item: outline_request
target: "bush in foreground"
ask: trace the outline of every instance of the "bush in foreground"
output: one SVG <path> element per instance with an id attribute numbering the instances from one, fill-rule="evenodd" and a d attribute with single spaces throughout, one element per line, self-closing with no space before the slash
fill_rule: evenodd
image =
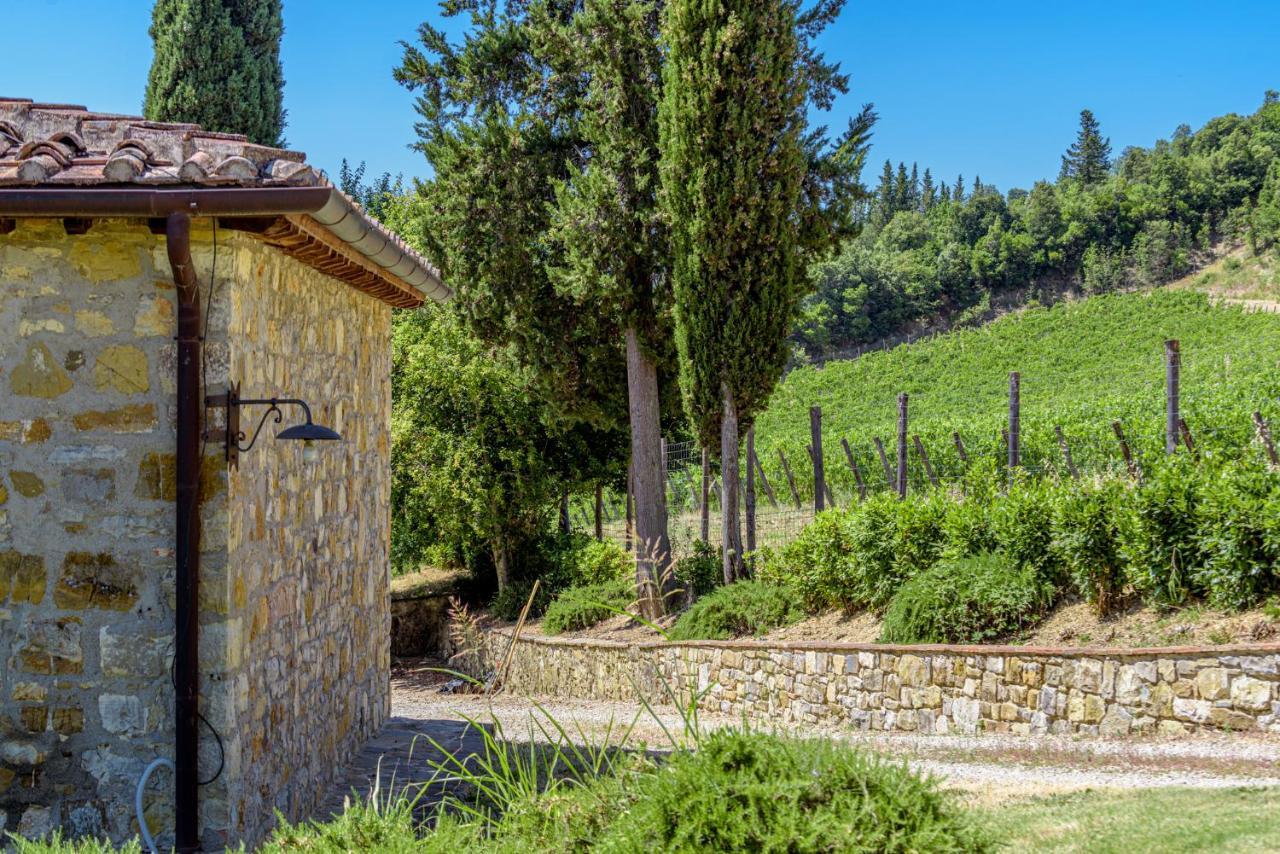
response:
<path id="1" fill-rule="evenodd" d="M 665 851 L 774 852 L 983 852 L 991 846 L 984 836 L 934 783 L 872 754 L 826 741 L 811 741 L 723 729 L 704 738 L 695 752 L 679 752 L 666 764 L 627 779 L 623 787 L 602 787 L 613 796 L 597 797 L 593 786 L 574 794 L 578 809 L 552 809 L 553 815 L 510 823 L 525 826 L 558 822 L 564 833 L 557 838 L 542 832 L 527 839 L 560 850 L 584 850 L 589 841 L 593 850 L 628 852 Z M 503 827 L 499 824 L 494 841 L 515 850 Z M 614 812 L 608 821 L 599 820 L 602 808 Z"/>
<path id="2" fill-rule="evenodd" d="M 546 611 L 543 623 L 543 632 L 552 635 L 589 628 L 609 618 L 627 607 L 634 598 L 634 588 L 622 578 L 600 583 L 571 587 L 561 592 L 551 603 Z"/>
<path id="3" fill-rule="evenodd" d="M 991 642 L 1010 635 L 1033 624 L 1043 615 L 1052 598 L 1052 586 L 1041 579 L 1033 567 L 1027 564 L 1019 565 L 1002 554 L 985 554 L 967 558 L 944 560 L 904 583 L 892 600 L 883 620 L 882 641 L 889 643 L 980 643 Z"/>
<path id="4" fill-rule="evenodd" d="M 724 639 L 747 635 L 761 635 L 775 628 L 799 621 L 805 616 L 800 599 L 790 587 L 763 583 L 757 580 L 748 580 L 721 587 L 697 601 L 682 615 L 669 632 L 671 640 Z"/>

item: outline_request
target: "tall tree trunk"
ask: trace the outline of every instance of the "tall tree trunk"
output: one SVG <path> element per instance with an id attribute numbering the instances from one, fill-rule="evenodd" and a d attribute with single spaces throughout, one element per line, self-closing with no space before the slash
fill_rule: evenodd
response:
<path id="1" fill-rule="evenodd" d="M 661 455 L 660 403 L 656 362 L 642 349 L 636 328 L 630 326 L 625 332 L 626 344 L 628 396 L 635 503 L 636 557 L 636 577 L 638 598 L 643 617 L 653 619 L 665 613 L 664 587 L 670 584 L 667 571 L 670 560 L 670 545 L 667 528 L 667 513 Z"/>
<path id="2" fill-rule="evenodd" d="M 603 504 L 602 485 L 598 483 L 595 485 L 594 498 L 594 527 L 595 537 L 597 541 L 603 541 Z"/>
<path id="3" fill-rule="evenodd" d="M 566 491 L 561 494 L 559 513 L 559 529 L 562 534 L 569 534 L 571 530 L 570 508 L 569 501 L 569 493 Z"/>
<path id="4" fill-rule="evenodd" d="M 493 547 L 493 554 L 499 591 L 505 590 L 511 582 L 509 553 L 505 537 L 499 535 L 495 540 Z"/>
<path id="5" fill-rule="evenodd" d="M 739 516 L 739 436 L 737 410 L 731 389 L 726 384 L 722 384 L 722 396 L 724 408 L 721 426 L 722 535 L 724 580 L 727 585 L 744 576 L 742 565 L 743 554 Z"/>

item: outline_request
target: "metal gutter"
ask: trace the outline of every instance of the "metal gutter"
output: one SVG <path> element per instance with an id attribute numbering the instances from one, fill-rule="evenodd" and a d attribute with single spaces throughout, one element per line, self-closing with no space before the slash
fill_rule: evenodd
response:
<path id="1" fill-rule="evenodd" d="M 173 670 L 175 691 L 175 842 L 178 852 L 199 851 L 198 759 L 199 689 L 200 472 L 202 323 L 198 284 L 190 250 L 190 215 L 176 210 L 166 217 L 166 246 L 178 297 L 177 324 L 176 510 L 175 651 Z"/>
<path id="2" fill-rule="evenodd" d="M 452 298 L 452 291 L 443 283 L 437 271 L 419 258 L 410 248 L 364 214 L 357 205 L 334 187 L 275 187 L 185 188 L 181 189 L 89 186 L 81 187 L 0 188 L 0 217 L 165 217 L 177 211 L 192 216 L 260 216 L 308 214 L 356 253 L 435 300 L 442 301 Z"/>

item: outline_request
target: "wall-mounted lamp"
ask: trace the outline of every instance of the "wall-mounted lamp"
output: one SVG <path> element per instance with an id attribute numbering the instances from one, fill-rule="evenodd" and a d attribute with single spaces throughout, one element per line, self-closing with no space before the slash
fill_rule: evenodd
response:
<path id="1" fill-rule="evenodd" d="M 233 468 L 238 468 L 238 454 L 251 450 L 269 417 L 274 416 L 274 423 L 280 424 L 283 419 L 282 405 L 300 406 L 305 416 L 305 423 L 288 427 L 277 434 L 276 438 L 280 440 L 299 440 L 303 442 L 303 459 L 310 464 L 318 459 L 318 451 L 314 443 L 318 441 L 333 441 L 342 439 L 338 433 L 326 427 L 313 423 L 311 412 L 307 403 L 300 399 L 269 398 L 263 399 L 245 399 L 239 397 L 239 383 L 230 386 L 227 393 L 207 396 L 205 402 L 207 408 L 221 408 L 224 412 L 226 430 L 205 430 L 205 440 L 223 441 L 228 465 Z M 240 428 L 239 412 L 243 406 L 264 405 L 268 407 L 247 445 L 241 445 L 247 436 Z"/>

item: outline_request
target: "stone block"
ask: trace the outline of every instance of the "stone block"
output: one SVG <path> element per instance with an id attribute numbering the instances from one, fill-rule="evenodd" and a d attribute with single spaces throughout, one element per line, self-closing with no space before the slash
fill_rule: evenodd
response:
<path id="1" fill-rule="evenodd" d="M 6 441 L 25 445 L 42 443 L 51 437 L 52 431 L 48 421 L 42 418 L 28 420 L 12 421 L 0 421 L 0 441 Z"/>
<path id="2" fill-rule="evenodd" d="M 42 479 L 34 473 L 25 471 L 10 471 L 10 480 L 16 492 L 20 495 L 27 498 L 37 498 L 45 492 L 45 485 Z"/>
<path id="3" fill-rule="evenodd" d="M 146 711 L 139 698 L 134 696 L 111 694 L 103 694 L 98 697 L 99 712 L 104 730 L 117 735 L 134 736 L 144 734 L 146 727 Z"/>
<path id="4" fill-rule="evenodd" d="M 134 333 L 136 337 L 148 337 L 172 335 L 176 327 L 174 304 L 168 299 L 158 295 L 142 299 L 135 314 Z"/>
<path id="5" fill-rule="evenodd" d="M 1199 697 L 1205 700 L 1215 700 L 1228 698 L 1230 690 L 1230 682 L 1228 672 L 1222 667 L 1210 667 L 1199 671 L 1195 677 L 1194 683 Z"/>
<path id="6" fill-rule="evenodd" d="M 78 706 L 56 707 L 51 711 L 51 728 L 56 732 L 62 735 L 69 735 L 82 732 L 84 728 L 84 716 L 83 709 Z"/>
<path id="7" fill-rule="evenodd" d="M 102 429 L 121 434 L 151 432 L 157 425 L 157 415 L 154 403 L 132 404 L 109 410 L 91 410 L 78 413 L 72 417 L 72 422 L 76 429 L 83 432 L 98 429 Z"/>
<path id="8" fill-rule="evenodd" d="M 54 601 L 61 609 L 80 610 L 93 607 L 106 610 L 127 611 L 138 601 L 137 583 L 129 571 L 119 565 L 111 555 L 106 553 L 93 554 L 81 552 L 71 552 L 65 558 L 62 573 L 54 589 Z"/>
<path id="9" fill-rule="evenodd" d="M 1197 723 L 1204 723 L 1208 721 L 1213 707 L 1210 701 L 1181 698 L 1174 698 L 1172 706 L 1173 716 L 1179 720 Z"/>
<path id="10" fill-rule="evenodd" d="M 23 554 L 12 550 L 0 551 L 0 602 L 7 596 L 13 604 L 25 603 L 38 604 L 44 599 L 46 585 L 44 560 L 41 556 Z"/>
<path id="11" fill-rule="evenodd" d="M 106 314 L 93 310 L 78 310 L 75 315 L 75 328 L 81 335 L 87 338 L 94 338 L 107 337 L 115 334 L 116 330 L 113 322 Z"/>
<path id="12" fill-rule="evenodd" d="M 1272 691 L 1272 683 L 1267 682 L 1247 676 L 1239 676 L 1231 682 L 1230 694 L 1232 705 L 1238 709 L 1243 709 L 1251 711 L 1264 711 L 1269 707 Z"/>
<path id="13" fill-rule="evenodd" d="M 908 654 L 900 657 L 897 667 L 897 673 L 902 685 L 913 687 L 923 687 L 929 683 L 929 668 L 926 660 L 918 656 Z"/>
<path id="14" fill-rule="evenodd" d="M 105 348 L 97 357 L 94 368 L 94 380 L 96 388 L 100 391 L 110 390 L 129 395 L 145 393 L 151 388 L 148 374 L 149 364 L 146 354 L 137 347 L 129 345 L 116 345 Z"/>
<path id="15" fill-rule="evenodd" d="M 32 620 L 26 625 L 25 636 L 18 646 L 16 658 L 18 668 L 29 673 L 46 674 L 78 674 L 83 672 L 83 652 L 81 644 L 81 622 L 78 618 L 68 617 L 55 620 Z"/>
<path id="16" fill-rule="evenodd" d="M 1104 736 L 1111 737 L 1125 736 L 1129 733 L 1132 721 L 1132 715 L 1124 709 L 1118 706 L 1112 706 L 1102 718 L 1099 724 L 1099 733 Z"/>
<path id="17" fill-rule="evenodd" d="M 1209 724 L 1218 728 L 1231 731 L 1246 731 L 1254 729 L 1256 725 L 1255 719 L 1247 714 L 1227 708 L 1214 708 L 1210 711 L 1208 720 Z"/>
<path id="18" fill-rule="evenodd" d="M 163 675 L 167 669 L 167 659 L 171 639 L 167 636 L 157 636 L 140 627 L 125 625 L 103 626 L 99 634 L 99 653 L 102 670 L 105 675 L 144 678 L 155 678 Z M 202 643 L 202 651 L 207 644 Z"/>
<path id="19" fill-rule="evenodd" d="M 66 471 L 62 477 L 62 492 L 65 501 L 97 506 L 105 505 L 115 499 L 115 472 L 111 469 L 101 468 L 99 469 L 74 469 Z"/>
<path id="20" fill-rule="evenodd" d="M 52 811 L 49 807 L 32 805 L 26 808 L 23 812 L 16 829 L 17 835 L 29 840 L 42 840 L 51 835 L 54 829 Z"/>
<path id="21" fill-rule="evenodd" d="M 29 344 L 24 361 L 14 368 L 10 374 L 10 388 L 15 395 L 40 398 L 55 398 L 71 390 L 73 383 L 66 371 L 60 366 L 47 346 L 42 341 Z"/>

